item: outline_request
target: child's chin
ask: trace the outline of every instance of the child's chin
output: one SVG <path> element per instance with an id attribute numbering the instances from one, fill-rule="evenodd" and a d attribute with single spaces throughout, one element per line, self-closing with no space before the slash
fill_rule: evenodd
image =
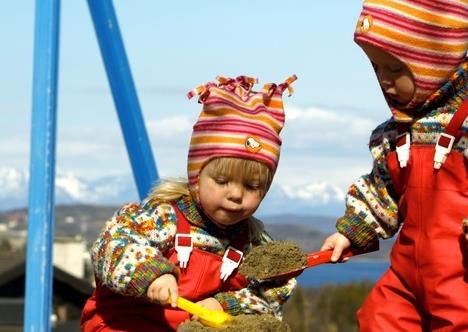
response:
<path id="1" fill-rule="evenodd" d="M 221 220 L 212 220 L 213 223 L 218 227 L 223 229 L 233 225 L 237 223 L 239 221 L 228 220 L 224 220 L 225 219 Z"/>
<path id="2" fill-rule="evenodd" d="M 405 111 L 407 110 L 406 106 L 407 106 L 409 102 L 403 102 L 400 100 L 398 100 L 389 96 L 386 96 L 386 100 L 389 106 L 395 108 L 399 110 Z"/>

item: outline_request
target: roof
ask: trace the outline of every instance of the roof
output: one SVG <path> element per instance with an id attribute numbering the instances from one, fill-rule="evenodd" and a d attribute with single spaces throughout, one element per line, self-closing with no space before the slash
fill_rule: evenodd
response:
<path id="1" fill-rule="evenodd" d="M 0 254 L 0 297 L 24 297 L 25 263 L 25 257 L 21 254 Z M 87 298 L 93 293 L 93 286 L 85 280 L 77 278 L 58 267 L 54 266 L 53 273 L 53 293 L 66 301 L 71 302 L 77 306 L 82 307 Z"/>

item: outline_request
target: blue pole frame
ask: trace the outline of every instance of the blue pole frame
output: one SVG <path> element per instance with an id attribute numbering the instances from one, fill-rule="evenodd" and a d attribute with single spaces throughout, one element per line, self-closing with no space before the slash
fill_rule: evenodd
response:
<path id="1" fill-rule="evenodd" d="M 52 305 L 53 266 L 52 254 L 54 231 L 54 205 L 56 130 L 56 119 L 59 43 L 60 0 L 36 0 L 33 89 L 31 136 L 30 169 L 26 274 L 24 320 L 24 332 L 51 331 L 50 321 Z M 119 118 L 139 195 L 141 199 L 147 195 L 152 185 L 159 177 L 144 123 L 132 77 L 120 33 L 116 17 L 111 0 L 88 0 L 90 10 Z"/>
<path id="2" fill-rule="evenodd" d="M 52 302 L 52 276 L 53 272 L 52 255 L 52 250 L 54 230 L 54 193 L 56 129 L 56 105 L 57 97 L 60 0 L 36 0 L 33 87 L 30 164 L 27 252 L 24 321 L 24 331 L 50 331 L 50 321 Z"/>
<path id="3" fill-rule="evenodd" d="M 153 156 L 132 76 L 121 36 L 117 19 L 111 0 L 88 0 L 89 7 L 107 74 L 125 141 L 140 199 L 146 197 L 155 181 L 159 180 L 156 164 Z"/>

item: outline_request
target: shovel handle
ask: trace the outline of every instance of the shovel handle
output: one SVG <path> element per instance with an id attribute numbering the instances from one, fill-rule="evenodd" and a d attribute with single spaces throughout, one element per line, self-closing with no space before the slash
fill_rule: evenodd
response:
<path id="1" fill-rule="evenodd" d="M 326 263 L 330 263 L 333 251 L 332 249 L 309 253 L 307 255 L 307 264 L 300 268 L 286 272 L 280 273 L 261 280 L 265 281 L 270 280 L 286 279 L 298 276 L 307 268 Z M 378 242 L 377 244 L 367 248 L 363 249 L 352 247 L 350 247 L 344 250 L 343 251 L 339 261 L 343 261 L 344 258 L 375 251 L 379 249 Z"/>
<path id="2" fill-rule="evenodd" d="M 325 250 L 311 253 L 307 254 L 307 266 L 305 267 L 310 267 L 322 264 L 331 262 L 331 257 L 334 251 L 330 249 L 331 250 Z M 343 261 L 344 258 L 352 257 L 353 256 L 371 252 L 378 250 L 378 245 L 364 249 L 351 247 L 344 249 L 338 261 Z"/>
<path id="3" fill-rule="evenodd" d="M 223 311 L 211 310 L 204 307 L 200 305 L 178 296 L 177 301 L 177 307 L 188 312 L 193 315 L 196 315 L 202 324 L 208 326 L 217 328 L 221 328 L 225 326 L 229 321 L 233 320 L 233 316 Z"/>
<path id="4" fill-rule="evenodd" d="M 202 316 L 206 311 L 206 309 L 184 298 L 178 296 L 177 301 L 177 307 L 188 312 L 193 315 Z"/>

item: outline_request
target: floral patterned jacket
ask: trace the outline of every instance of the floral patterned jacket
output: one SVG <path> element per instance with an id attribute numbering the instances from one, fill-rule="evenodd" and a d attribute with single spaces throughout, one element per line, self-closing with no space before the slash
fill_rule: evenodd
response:
<path id="1" fill-rule="evenodd" d="M 122 207 L 106 224 L 104 229 L 92 247 L 92 257 L 96 279 L 110 289 L 118 293 L 130 296 L 141 297 L 146 296 L 146 291 L 152 281 L 164 274 L 169 273 L 177 275 L 178 268 L 164 256 L 168 250 L 173 247 L 177 224 L 176 213 L 172 204 L 149 198 L 141 204 L 129 204 Z M 278 318 L 282 318 L 282 304 L 289 298 L 297 283 L 294 278 L 282 283 L 262 283 L 251 279 L 248 287 L 237 291 L 222 292 L 213 295 L 221 304 L 226 311 L 234 315 L 242 313 L 266 313 L 273 314 Z M 191 224 L 191 233 L 194 243 L 194 247 L 222 256 L 234 237 L 241 232 L 247 221 L 231 226 L 224 230 L 218 228 L 198 211 L 197 206 L 189 196 L 184 196 L 175 202 L 177 206 Z M 266 232 L 262 231 L 256 237 L 251 239 L 244 249 L 244 255 L 252 247 L 272 240 Z"/>

